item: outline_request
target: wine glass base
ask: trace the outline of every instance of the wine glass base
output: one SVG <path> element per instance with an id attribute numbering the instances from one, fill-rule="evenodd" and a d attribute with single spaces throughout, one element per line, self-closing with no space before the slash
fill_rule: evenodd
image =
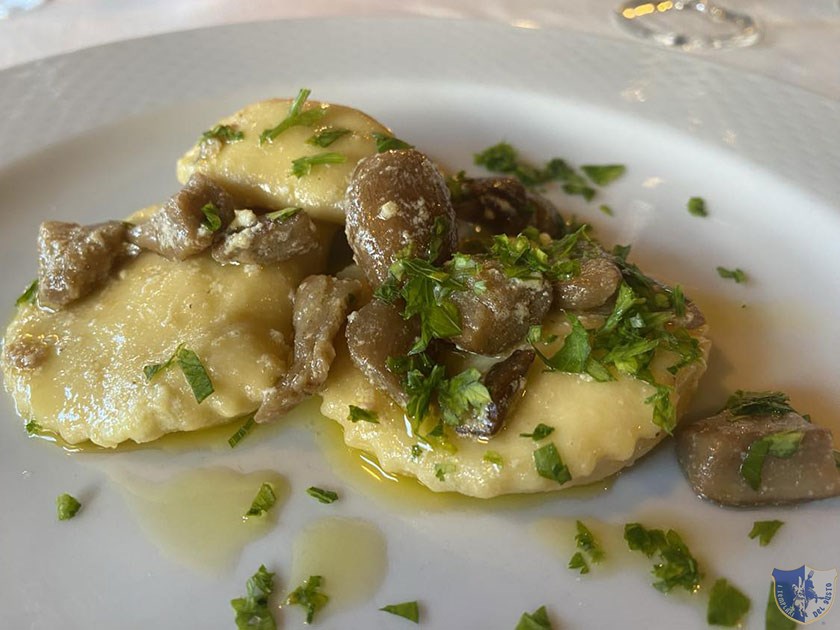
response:
<path id="1" fill-rule="evenodd" d="M 751 46 L 760 40 L 760 31 L 755 21 L 748 15 L 735 12 L 702 0 L 647 2 L 640 0 L 630 0 L 621 4 L 614 13 L 617 22 L 625 30 L 637 37 L 663 46 L 688 50 L 710 50 Z"/>

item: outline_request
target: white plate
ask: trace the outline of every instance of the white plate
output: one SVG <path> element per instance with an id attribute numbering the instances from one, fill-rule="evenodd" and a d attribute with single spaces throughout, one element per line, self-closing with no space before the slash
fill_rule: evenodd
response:
<path id="1" fill-rule="evenodd" d="M 174 160 L 215 119 L 250 101 L 311 87 L 315 98 L 358 106 L 451 167 L 470 167 L 472 153 L 504 138 L 520 146 L 533 161 L 560 155 L 576 163 L 625 162 L 629 173 L 602 196 L 616 211 L 612 219 L 575 199 L 555 199 L 595 225 L 606 242 L 634 242 L 633 259 L 668 281 L 679 280 L 707 313 L 716 346 L 693 415 L 714 409 L 733 388 L 784 389 L 798 407 L 838 432 L 838 273 L 840 265 L 840 104 L 762 78 L 733 72 L 683 55 L 560 31 L 534 31 L 470 22 L 332 20 L 243 25 L 129 41 L 0 72 L 0 192 L 0 284 L 7 308 L 35 271 L 35 232 L 43 218 L 91 221 L 119 217 L 175 191 Z M 244 593 L 244 581 L 263 562 L 276 572 L 281 592 L 290 587 L 293 542 L 304 527 L 325 516 L 357 517 L 376 525 L 387 548 L 388 570 L 368 601 L 349 606 L 330 605 L 315 621 L 322 628 L 401 628 L 407 623 L 376 610 L 382 605 L 418 598 L 427 628 L 513 628 L 520 614 L 546 604 L 557 627 L 705 628 L 705 597 L 664 596 L 650 586 L 649 563 L 621 552 L 620 526 L 634 520 L 681 531 L 710 581 L 725 575 L 753 598 L 748 627 L 760 628 L 772 568 L 840 567 L 836 499 L 790 509 L 725 510 L 693 498 L 668 443 L 615 480 L 608 492 L 495 503 L 385 500 L 392 482 L 369 482 L 329 463 L 313 433 L 335 434 L 316 416 L 292 427 L 255 434 L 233 451 L 225 446 L 173 452 L 158 449 L 71 455 L 26 435 L 6 396 L 0 426 L 0 533 L 0 628 L 233 628 L 229 599 Z M 119 480 L 129 476 L 162 481 L 183 470 L 217 466 L 249 471 L 271 468 L 287 478 L 292 490 L 269 534 L 252 543 L 221 572 L 197 571 L 165 551 L 145 533 L 124 500 Z M 534 523 L 547 517 L 582 518 L 601 533 L 612 559 L 581 579 L 565 568 L 573 543 L 562 527 L 554 550 L 535 532 Z M 746 538 L 753 520 L 776 517 L 787 523 L 767 549 Z M 64 491 L 82 496 L 85 509 L 72 522 L 56 522 L 53 499 Z M 329 507 L 317 503 L 304 492 L 311 485 L 338 489 L 343 498 Z M 752 278 L 746 286 L 722 281 L 715 266 L 742 267 Z M 697 194 L 708 200 L 709 219 L 690 217 L 684 203 Z M 279 611 L 283 628 L 302 624 L 298 609 Z M 840 625 L 840 611 L 828 615 L 826 625 Z"/>

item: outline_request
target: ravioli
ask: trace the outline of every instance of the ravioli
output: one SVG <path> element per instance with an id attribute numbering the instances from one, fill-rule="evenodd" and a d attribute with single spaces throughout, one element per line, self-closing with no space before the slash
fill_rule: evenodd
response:
<path id="1" fill-rule="evenodd" d="M 149 442 L 173 431 L 187 431 L 218 425 L 259 407 L 263 394 L 287 369 L 292 341 L 292 314 L 291 295 L 302 278 L 324 267 L 324 249 L 267 268 L 253 265 L 221 266 L 206 253 L 175 263 L 150 252 L 141 253 L 96 293 L 52 314 L 33 305 L 21 306 L 5 335 L 6 348 L 23 339 L 46 344 L 49 357 L 35 370 L 23 370 L 4 364 L 5 384 L 14 397 L 20 415 L 72 444 L 88 440 L 101 446 L 114 447 L 124 441 Z M 215 388 L 214 394 L 198 405 L 180 369 L 165 370 L 151 382 L 145 382 L 143 366 L 165 361 L 181 343 L 196 353 L 204 365 Z M 334 229 L 321 227 L 321 237 L 326 241 Z"/>
<path id="2" fill-rule="evenodd" d="M 402 409 L 386 395 L 376 390 L 354 365 L 344 344 L 340 344 L 326 388 L 322 393 L 321 413 L 343 425 L 345 443 L 373 454 L 386 472 L 414 477 L 433 491 L 451 491 L 479 498 L 488 498 L 504 494 L 543 492 L 595 482 L 617 472 L 637 460 L 666 436 L 665 432 L 652 421 L 652 406 L 644 401 L 656 392 L 651 385 L 635 378 L 623 376 L 612 382 L 598 382 L 586 375 L 544 371 L 544 365 L 538 360 L 530 369 L 524 394 L 507 418 L 503 429 L 489 440 L 467 439 L 450 433 L 447 445 L 439 445 L 418 455 L 411 448 L 420 443 Z M 662 352 L 655 358 L 652 368 L 659 384 L 675 386 L 674 402 L 679 416 L 683 413 L 705 368 L 710 345 L 704 326 L 692 332 L 699 342 L 702 358 L 683 368 L 674 376 L 665 369 L 675 361 L 674 356 Z M 557 481 L 540 476 L 534 464 L 534 450 L 553 442 L 572 479 L 561 486 Z M 569 331 L 565 317 L 554 314 L 543 324 L 546 330 L 558 335 L 558 345 Z M 351 422 L 348 417 L 350 404 L 370 410 L 378 414 L 378 424 L 363 421 Z M 532 432 L 540 422 L 555 430 L 540 442 L 519 435 Z M 492 462 L 497 456 L 501 456 L 501 464 Z M 422 433 L 432 428 L 424 425 Z"/>
<path id="3" fill-rule="evenodd" d="M 374 133 L 391 135 L 389 130 L 362 112 L 344 106 L 307 101 L 302 108 L 304 112 L 319 108 L 326 112 L 315 126 L 294 126 L 287 129 L 274 141 L 259 142 L 261 133 L 276 126 L 288 115 L 292 100 L 272 99 L 249 105 L 217 124 L 230 126 L 243 134 L 242 140 L 225 144 L 221 150 L 213 150 L 205 143 L 199 142 L 178 161 L 177 173 L 180 183 L 186 183 L 192 174 L 201 172 L 223 186 L 244 207 L 282 208 L 289 206 L 301 207 L 313 218 L 343 224 L 344 220 L 343 201 L 351 173 L 359 159 L 376 152 Z M 346 159 L 343 163 L 317 165 L 307 175 L 299 178 L 290 174 L 294 160 L 328 152 L 341 153 Z M 326 129 L 345 129 L 350 131 L 325 147 L 306 142 L 315 134 Z"/>

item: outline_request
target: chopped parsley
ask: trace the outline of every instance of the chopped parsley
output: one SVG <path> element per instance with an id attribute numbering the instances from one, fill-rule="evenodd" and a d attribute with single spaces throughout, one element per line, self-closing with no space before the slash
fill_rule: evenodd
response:
<path id="1" fill-rule="evenodd" d="M 741 475 L 754 491 L 760 490 L 762 470 L 766 457 L 770 456 L 781 459 L 790 459 L 798 450 L 804 435 L 803 431 L 790 430 L 778 432 L 761 437 L 750 444 L 740 468 Z"/>
<path id="2" fill-rule="evenodd" d="M 612 250 L 612 254 L 616 257 L 623 262 L 626 262 L 628 256 L 629 256 L 632 246 L 630 245 L 623 245 L 615 244 Z"/>
<path id="3" fill-rule="evenodd" d="M 241 427 L 228 439 L 228 443 L 231 448 L 236 447 L 243 438 L 253 429 L 256 424 L 255 419 L 255 412 L 251 412 L 245 416 L 245 421 Z"/>
<path id="4" fill-rule="evenodd" d="M 15 300 L 15 305 L 19 307 L 25 304 L 34 304 L 36 301 L 39 285 L 39 281 L 36 279 L 30 283 L 19 297 Z"/>
<path id="5" fill-rule="evenodd" d="M 71 519 L 75 516 L 81 507 L 81 503 L 74 497 L 66 493 L 64 493 L 57 497 L 56 502 L 57 513 L 58 519 L 62 521 Z"/>
<path id="6" fill-rule="evenodd" d="M 504 460 L 501 454 L 496 451 L 491 450 L 487 450 L 484 454 L 482 458 L 483 461 L 489 463 L 498 468 L 504 467 Z"/>
<path id="7" fill-rule="evenodd" d="M 515 629 L 516 630 L 552 630 L 552 626 L 545 606 L 541 606 L 532 613 L 523 613 Z"/>
<path id="8" fill-rule="evenodd" d="M 322 489 L 314 486 L 307 489 L 307 494 L 313 497 L 323 504 L 330 504 L 336 501 L 339 497 L 337 493 L 333 491 Z"/>
<path id="9" fill-rule="evenodd" d="M 696 591 L 699 586 L 701 575 L 696 561 L 678 533 L 673 530 L 663 531 L 658 529 L 648 530 L 638 523 L 625 524 L 625 532 L 624 536 L 630 549 L 640 551 L 648 557 L 658 556 L 658 561 L 654 564 L 652 572 L 657 579 L 652 585 L 659 590 L 666 593 L 678 586 L 690 592 Z"/>
<path id="10" fill-rule="evenodd" d="M 540 441 L 550 435 L 555 429 L 552 427 L 542 423 L 539 423 L 534 429 L 531 433 L 519 433 L 520 437 L 530 438 L 536 441 Z"/>
<path id="11" fill-rule="evenodd" d="M 491 402 L 491 397 L 487 388 L 481 381 L 481 373 L 474 367 L 461 372 L 450 379 L 443 379 L 437 391 L 437 398 L 444 422 L 449 425 L 456 426 L 461 422 L 461 418 L 471 410 L 483 410 L 486 405 Z"/>
<path id="12" fill-rule="evenodd" d="M 519 179 L 522 184 L 528 187 L 535 187 L 554 181 L 563 182 L 563 188 L 566 193 L 572 195 L 581 195 L 588 201 L 595 197 L 596 191 L 587 184 L 586 180 L 563 160 L 559 158 L 554 158 L 548 161 L 544 167 L 539 168 L 519 159 L 517 151 L 509 143 L 502 142 L 474 155 L 474 161 L 476 165 L 483 166 L 489 171 L 509 174 Z"/>
<path id="13" fill-rule="evenodd" d="M 755 521 L 753 527 L 749 534 L 749 538 L 752 539 L 758 538 L 760 546 L 767 546 L 784 523 L 784 522 L 777 520 L 771 520 L 767 521 Z"/>
<path id="14" fill-rule="evenodd" d="M 581 166 L 581 170 L 595 184 L 602 187 L 608 185 L 625 174 L 626 170 L 626 166 L 619 164 L 610 164 L 608 165 L 585 165 Z"/>
<path id="15" fill-rule="evenodd" d="M 721 278 L 734 280 L 738 284 L 747 282 L 747 276 L 745 272 L 739 268 L 732 269 L 728 269 L 719 265 L 716 269 L 718 274 Z"/>
<path id="16" fill-rule="evenodd" d="M 373 132 L 372 136 L 376 144 L 376 150 L 378 154 L 392 150 L 403 150 L 413 148 L 413 145 L 410 144 L 390 135 L 377 132 Z"/>
<path id="17" fill-rule="evenodd" d="M 302 109 L 311 92 L 308 88 L 301 89 L 291 105 L 287 116 L 277 126 L 265 130 L 260 134 L 259 141 L 260 145 L 272 141 L 283 132 L 292 127 L 297 126 L 311 126 L 320 120 L 327 113 L 325 108 L 318 108 L 310 109 L 304 112 Z"/>
<path id="18" fill-rule="evenodd" d="M 446 475 L 455 472 L 456 468 L 455 464 L 451 462 L 443 462 L 435 465 L 435 475 L 441 482 L 445 481 Z"/>
<path id="19" fill-rule="evenodd" d="M 425 451 L 423 447 L 417 444 L 412 445 L 410 450 L 412 459 L 417 460 L 423 455 Z"/>
<path id="20" fill-rule="evenodd" d="M 222 221 L 217 207 L 212 202 L 205 204 L 201 209 L 201 211 L 205 217 L 201 224 L 212 232 L 218 231 L 222 225 Z"/>
<path id="21" fill-rule="evenodd" d="M 587 226 L 586 225 L 558 240 L 554 240 L 546 247 L 538 240 L 539 236 L 534 233 L 522 233 L 514 237 L 502 234 L 494 235 L 489 254 L 502 265 L 507 277 L 525 279 L 537 279 L 544 276 L 550 280 L 567 279 L 575 276 L 579 270 L 579 261 L 569 259 L 568 254 L 586 235 Z"/>
<path id="22" fill-rule="evenodd" d="M 796 413 L 789 403 L 789 397 L 782 392 L 768 391 L 758 392 L 738 390 L 727 399 L 723 410 L 727 410 L 736 416 L 767 415 L 783 415 L 787 413 Z"/>
<path id="23" fill-rule="evenodd" d="M 686 313 L 686 309 L 685 296 L 681 285 L 677 284 L 673 288 L 671 297 L 675 315 L 678 317 L 684 317 Z"/>
<path id="24" fill-rule="evenodd" d="M 604 204 L 599 205 L 599 210 L 603 213 L 609 216 L 614 216 L 614 212 L 611 206 Z"/>
<path id="25" fill-rule="evenodd" d="M 593 563 L 598 563 L 602 561 L 604 557 L 604 552 L 602 548 L 595 539 L 593 534 L 583 522 L 576 520 L 576 528 L 577 532 L 575 538 L 577 548 L 581 551 L 587 553 Z"/>
<path id="26" fill-rule="evenodd" d="M 276 496 L 273 485 L 267 482 L 263 482 L 257 494 L 253 500 L 250 507 L 244 516 L 245 520 L 251 517 L 260 517 L 273 507 L 276 501 Z"/>
<path id="27" fill-rule="evenodd" d="M 234 599 L 230 602 L 236 614 L 235 622 L 239 630 L 274 630 L 277 625 L 268 603 L 268 599 L 273 589 L 273 579 L 275 574 L 266 570 L 265 566 L 261 565 L 256 573 L 246 581 L 246 596 Z"/>
<path id="28" fill-rule="evenodd" d="M 419 623 L 419 607 L 417 601 L 410 601 L 397 604 L 387 605 L 379 609 L 380 610 L 406 619 L 415 623 Z"/>
<path id="29" fill-rule="evenodd" d="M 303 211 L 301 207 L 288 207 L 283 209 L 267 213 L 265 216 L 269 220 L 282 222 Z"/>
<path id="30" fill-rule="evenodd" d="M 325 152 L 314 155 L 301 157 L 292 161 L 292 165 L 291 174 L 299 178 L 309 174 L 313 166 L 317 165 L 336 164 L 340 164 L 346 162 L 347 158 L 344 154 L 333 152 Z"/>
<path id="31" fill-rule="evenodd" d="M 304 608 L 306 612 L 306 624 L 312 623 L 315 614 L 325 606 L 329 602 L 329 597 L 325 594 L 319 591 L 323 581 L 322 576 L 311 576 L 300 586 L 295 589 L 286 599 L 285 605 L 298 605 Z"/>
<path id="32" fill-rule="evenodd" d="M 579 574 L 583 575 L 590 573 L 590 568 L 586 560 L 581 552 L 575 552 L 568 563 L 567 567 L 572 570 L 579 570 Z"/>
<path id="33" fill-rule="evenodd" d="M 703 198 L 697 197 L 691 197 L 687 203 L 687 208 L 689 213 L 694 216 L 700 217 L 704 217 L 708 216 L 705 202 Z"/>
<path id="34" fill-rule="evenodd" d="M 43 428 L 38 422 L 34 421 L 28 421 L 25 426 L 25 429 L 28 435 L 33 435 L 37 434 L 43 430 Z"/>
<path id="35" fill-rule="evenodd" d="M 361 421 L 378 424 L 379 422 L 377 413 L 354 405 L 349 405 L 349 409 L 348 420 L 354 423 Z"/>
<path id="36" fill-rule="evenodd" d="M 776 601 L 774 590 L 774 583 L 771 581 L 769 591 L 768 598 L 765 610 L 765 630 L 794 630 L 798 627 L 797 623 L 782 613 Z"/>
<path id="37" fill-rule="evenodd" d="M 317 146 L 322 148 L 326 148 L 342 137 L 352 133 L 350 129 L 342 128 L 329 127 L 319 131 L 311 136 L 306 142 L 311 145 Z"/>
<path id="38" fill-rule="evenodd" d="M 751 603 L 748 597 L 724 578 L 719 578 L 714 584 L 711 590 L 707 610 L 707 621 L 709 625 L 715 625 L 727 627 L 733 627 L 737 626 L 750 609 Z"/>
<path id="39" fill-rule="evenodd" d="M 214 388 L 205 368 L 196 354 L 182 343 L 168 359 L 162 363 L 145 365 L 143 369 L 147 382 L 151 382 L 157 374 L 169 368 L 173 363 L 177 363 L 181 369 L 193 393 L 198 404 L 214 392 Z"/>
<path id="40" fill-rule="evenodd" d="M 557 482 L 563 484 L 571 480 L 571 475 L 567 467 L 563 462 L 558 451 L 552 442 L 541 447 L 533 452 L 533 457 L 537 471 L 540 476 Z"/>
<path id="41" fill-rule="evenodd" d="M 217 125 L 207 131 L 203 132 L 199 142 L 213 140 L 217 140 L 223 144 L 239 142 L 244 139 L 244 133 L 231 125 Z"/>

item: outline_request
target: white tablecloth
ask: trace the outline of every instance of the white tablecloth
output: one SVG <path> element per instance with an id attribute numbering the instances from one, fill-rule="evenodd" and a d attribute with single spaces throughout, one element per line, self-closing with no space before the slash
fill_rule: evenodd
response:
<path id="1" fill-rule="evenodd" d="M 629 37 L 614 24 L 610 14 L 620 0 L 50 0 L 40 9 L 0 21 L 0 69 L 21 63 L 90 46 L 153 34 L 232 23 L 287 18 L 312 18 L 332 16 L 418 16 L 465 19 L 486 19 L 540 28 L 562 27 L 617 38 Z M 724 6 L 749 13 L 759 20 L 764 33 L 762 41 L 752 48 L 681 54 L 702 54 L 720 63 L 771 76 L 840 100 L 840 9 L 836 0 L 719 0 Z"/>

